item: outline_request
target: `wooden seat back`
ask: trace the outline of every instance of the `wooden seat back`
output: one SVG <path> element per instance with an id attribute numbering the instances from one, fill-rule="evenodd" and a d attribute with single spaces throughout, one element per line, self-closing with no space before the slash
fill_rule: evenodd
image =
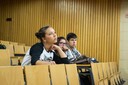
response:
<path id="1" fill-rule="evenodd" d="M 27 85 L 50 85 L 50 79 L 49 74 L 48 65 L 37 65 L 39 66 L 35 65 L 37 66 L 25 66 L 25 75 L 26 77 Z"/>
<path id="2" fill-rule="evenodd" d="M 77 73 L 77 68 L 76 64 L 67 64 L 65 65 L 66 69 L 67 77 L 69 84 L 70 85 L 80 85 L 78 71 Z"/>
<path id="3" fill-rule="evenodd" d="M 8 49 L 0 49 L 0 66 L 10 66 L 11 62 L 10 61 L 10 53 Z"/>
<path id="4" fill-rule="evenodd" d="M 53 85 L 67 85 L 67 78 L 65 70 L 65 68 L 64 64 L 59 64 L 55 65 L 50 65 L 50 73 L 52 84 Z"/>
<path id="5" fill-rule="evenodd" d="M 24 85 L 24 80 L 22 67 L 20 66 L 0 66 L 0 84 L 3 85 Z"/>

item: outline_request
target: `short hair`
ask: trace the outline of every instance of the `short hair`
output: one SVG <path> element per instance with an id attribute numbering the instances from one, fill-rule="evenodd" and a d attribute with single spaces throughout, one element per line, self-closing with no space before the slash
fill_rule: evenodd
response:
<path id="1" fill-rule="evenodd" d="M 42 37 L 45 37 L 46 30 L 51 26 L 45 26 L 41 28 L 40 29 L 39 31 L 35 33 L 35 35 L 38 39 L 42 40 Z"/>
<path id="2" fill-rule="evenodd" d="M 67 40 L 63 37 L 61 36 L 57 38 L 57 43 L 55 44 L 59 45 L 60 40 L 63 39 L 66 41 Z"/>
<path id="3" fill-rule="evenodd" d="M 72 38 L 77 38 L 77 35 L 74 33 L 68 33 L 66 37 L 66 38 L 68 41 Z"/>

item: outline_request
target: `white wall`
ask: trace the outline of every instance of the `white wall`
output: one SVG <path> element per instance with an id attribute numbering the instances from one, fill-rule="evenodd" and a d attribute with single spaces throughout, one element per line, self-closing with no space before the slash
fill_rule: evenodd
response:
<path id="1" fill-rule="evenodd" d="M 125 81 L 126 79 L 125 85 L 128 85 L 128 0 L 121 0 L 123 1 L 121 6 L 121 10 L 120 23 L 120 66 L 119 67 L 121 68 L 119 68 L 121 72 L 121 76 L 122 76 Z M 127 17 L 126 15 L 127 13 Z"/>

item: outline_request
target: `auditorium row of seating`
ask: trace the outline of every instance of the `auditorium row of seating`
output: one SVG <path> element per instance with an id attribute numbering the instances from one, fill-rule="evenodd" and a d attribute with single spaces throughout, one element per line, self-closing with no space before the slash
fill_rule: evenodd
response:
<path id="1" fill-rule="evenodd" d="M 10 41 L 0 40 L 0 43 L 3 44 L 7 44 L 20 45 L 24 45 L 25 47 L 25 43 L 14 42 Z"/>
<path id="2" fill-rule="evenodd" d="M 118 69 L 118 66 L 116 62 L 105 62 L 103 63 L 91 63 L 91 70 L 93 75 L 94 83 L 96 85 L 123 85 L 124 84 L 124 80 L 121 78 L 120 74 L 121 74 Z"/>
<path id="3" fill-rule="evenodd" d="M 1 85 L 61 85 L 80 85 L 80 79 L 78 73 L 79 72 L 77 68 L 80 65 L 72 64 L 59 64 L 55 65 L 44 65 L 26 66 L 25 67 L 19 66 L 0 66 L 0 77 Z M 104 63 L 91 63 L 91 67 L 85 69 L 90 69 L 90 76 L 92 76 L 92 78 L 90 78 L 91 84 L 92 85 L 122 85 L 122 80 L 120 76 L 120 72 L 117 69 L 117 64 L 114 62 L 108 62 Z M 86 65 L 85 66 L 86 68 Z M 86 75 L 86 72 L 85 73 Z"/>
<path id="4" fill-rule="evenodd" d="M 123 83 L 122 78 L 121 80 L 119 69 L 118 71 L 118 66 L 116 62 L 108 62 L 92 63 L 88 65 L 83 63 L 82 68 L 80 64 L 73 64 L 63 65 L 63 64 L 58 65 L 43 66 L 45 65 L 37 66 L 27 66 L 23 67 L 19 66 L 9 66 L 10 64 L 10 60 L 9 55 L 7 58 L 6 55 L 8 55 L 9 51 L 8 49 L 3 49 L 5 50 L 0 50 L 0 81 L 7 80 L 6 82 L 4 81 L 2 85 L 21 85 L 16 83 L 17 81 L 18 83 L 22 81 L 22 83 L 27 82 L 27 85 L 45 85 L 49 85 L 49 82 L 53 84 L 51 85 L 58 85 L 63 82 L 64 84 L 60 84 L 62 85 L 68 85 L 69 81 L 70 80 L 66 80 L 67 76 L 68 76 L 73 80 L 72 83 L 74 84 L 69 84 L 70 85 L 79 85 L 79 77 L 77 73 L 78 72 L 83 75 L 86 76 L 86 74 L 89 74 L 90 82 L 91 80 L 92 85 L 122 85 Z M 47 66 L 48 73 L 49 75 L 47 77 L 49 78 L 50 75 L 50 80 L 48 82 L 48 80 L 44 79 L 44 76 L 46 76 L 46 73 L 45 73 L 41 70 Z M 57 70 L 53 70 L 56 72 L 53 72 L 53 74 L 56 73 L 55 76 L 56 77 L 52 77 L 51 68 L 52 67 Z M 69 66 L 69 68 L 71 72 L 69 75 L 67 72 L 68 71 L 65 71 L 66 66 Z M 11 76 L 15 76 L 16 74 L 16 77 L 20 77 L 22 76 L 22 79 L 19 80 L 15 80 L 15 79 L 19 79 Z M 10 71 L 8 70 L 2 72 L 3 67 L 5 69 L 11 69 Z M 12 70 L 16 68 L 20 68 L 21 70 L 22 71 L 18 70 L 20 71 L 14 70 L 14 71 Z M 54 84 L 54 78 L 57 79 L 56 83 Z M 15 84 L 6 84 L 10 82 L 13 83 L 15 82 Z M 27 68 L 30 68 L 30 70 L 26 71 Z M 45 82 L 48 83 L 48 84 L 41 84 Z M 23 76 L 23 72 L 25 72 L 25 76 Z M 17 71 L 20 75 L 18 76 L 18 74 L 16 72 Z M 75 74 L 73 74 L 74 72 L 72 71 L 75 71 Z M 27 75 L 27 74 L 29 74 L 28 78 Z M 6 74 L 7 72 L 7 76 L 6 78 Z M 23 70 L 24 68 L 25 70 L 25 71 Z M 5 54 L 3 53 L 6 52 Z M 62 81 L 61 79 L 62 76 Z M 29 78 L 31 79 L 26 79 Z M 71 66 L 73 65 L 73 67 Z M 75 80 L 76 78 L 77 80 Z M 75 82 L 75 84 L 73 83 Z M 79 67 L 81 68 L 78 68 Z M 10 72 L 12 73 L 9 73 Z M 66 75 L 66 78 L 65 77 Z M 10 77 L 12 78 L 9 78 Z M 24 79 L 26 80 L 23 80 Z M 45 81 L 42 81 L 43 80 Z M 77 84 L 76 82 L 77 81 Z M 30 81 L 30 84 L 29 83 Z M 38 84 L 35 84 L 36 83 Z"/>
<path id="5" fill-rule="evenodd" d="M 63 64 L 60 64 L 56 65 L 44 65 L 28 66 L 23 67 L 19 66 L 0 66 L 0 77 L 1 85 L 80 85 L 79 78 L 77 71 L 76 65 L 74 64 L 69 64 L 65 65 Z"/>
<path id="6" fill-rule="evenodd" d="M 0 42 L 2 45 L 5 45 L 6 49 L 9 49 L 9 53 L 8 56 L 10 56 L 11 61 L 11 65 L 20 65 L 20 64 L 22 61 L 25 54 L 30 47 L 31 46 L 27 46 L 24 44 L 19 44 L 15 42 L 3 41 Z"/>
<path id="7" fill-rule="evenodd" d="M 117 63 L 115 62 L 103 62 L 101 63 L 91 63 L 89 68 L 85 68 L 87 65 L 86 64 L 82 65 L 85 72 L 79 71 L 78 69 L 78 72 L 83 74 L 85 75 L 87 74 L 86 70 L 87 72 L 89 69 L 89 73 L 92 85 L 123 85 L 124 82 L 123 81 L 120 76 L 120 72 L 119 72 Z M 29 66 L 27 66 L 22 69 L 22 67 L 20 66 L 10 66 L 12 62 L 12 59 L 15 58 L 19 58 L 17 57 L 18 56 L 14 57 L 15 55 L 13 57 L 11 56 L 10 55 L 11 51 L 10 53 L 10 49 L 0 49 L 0 69 L 5 68 L 13 68 L 17 67 L 21 69 L 22 70 L 21 74 L 22 72 L 22 76 L 24 71 L 23 69 L 28 67 L 29 69 Z M 20 48 L 19 46 L 22 46 L 20 47 L 25 48 L 25 46 L 18 45 L 14 45 L 10 44 L 8 45 L 13 47 L 13 49 L 17 49 L 15 47 L 19 48 L 17 50 L 21 49 Z M 3 72 L 0 72 L 1 73 L 0 76 L 1 77 L 0 80 L 1 81 L 6 80 L 4 79 L 9 80 L 7 79 L 3 76 L 1 75 L 5 75 L 4 74 Z M 36 73 L 35 72 L 35 78 L 33 79 L 39 79 L 42 77 L 37 77 L 36 75 L 39 75 Z M 23 80 L 23 83 L 26 82 L 28 82 L 27 79 Z M 23 75 L 23 79 L 25 78 L 27 78 L 27 77 L 26 73 L 24 77 Z M 75 71 L 77 69 L 76 67 L 79 67 L 79 65 L 75 66 Z M 48 70 L 50 73 L 50 70 L 49 70 L 51 66 L 48 66 Z M 7 84 L 1 84 L 4 85 L 12 85 L 9 83 L 10 84 L 5 83 Z M 33 68 L 35 67 L 36 68 L 37 66 L 30 66 L 30 68 L 33 67 Z M 14 83 L 12 79 L 14 78 L 12 78 L 10 82 Z M 27 72 L 29 72 L 29 73 L 33 72 L 32 70 Z M 51 78 L 50 79 L 50 83 L 52 83 Z M 69 81 L 70 80 L 66 80 L 66 83 Z M 31 74 L 30 78 L 33 77 Z M 37 84 L 30 84 L 33 85 L 37 85 Z M 58 84 L 52 84 L 55 85 L 60 85 Z M 79 81 L 79 76 L 78 79 L 77 81 Z M 59 81 L 59 78 L 56 79 Z M 16 84 L 11 84 L 14 85 L 18 85 Z M 76 85 L 74 84 L 69 84 L 72 85 Z M 39 74 L 40 72 L 39 72 L 36 70 Z M 15 53 L 14 54 L 16 54 L 16 52 L 14 51 Z M 38 80 L 34 80 L 37 81 L 38 83 Z M 48 74 L 51 75 L 51 73 Z M 39 83 L 38 85 L 41 85 Z M 64 66 L 66 69 L 65 65 Z M 12 72 L 14 71 L 9 71 Z M 43 84 L 46 85 L 48 84 Z M 67 84 L 63 84 L 66 85 L 67 85 Z M 78 85 L 80 84 L 75 84 Z M 20 52 L 19 54 L 21 54 Z M 9 75 L 11 75 L 10 73 Z M 27 85 L 29 85 L 28 83 Z M 14 72 L 15 74 L 15 71 Z M 74 78 L 74 75 L 73 76 Z"/>

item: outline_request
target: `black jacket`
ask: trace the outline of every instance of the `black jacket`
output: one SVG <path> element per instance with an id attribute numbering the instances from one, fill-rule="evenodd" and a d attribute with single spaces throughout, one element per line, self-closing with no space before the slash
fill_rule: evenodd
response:
<path id="1" fill-rule="evenodd" d="M 34 65 L 35 65 L 36 61 L 40 59 L 40 56 L 43 51 L 43 47 L 44 47 L 42 43 L 37 43 L 33 45 L 30 50 L 30 54 L 32 58 L 31 59 L 31 64 Z M 54 51 L 53 54 L 54 52 L 53 61 L 57 62 L 55 63 L 57 64 L 69 64 L 68 58 L 62 58 L 58 56 Z"/>

